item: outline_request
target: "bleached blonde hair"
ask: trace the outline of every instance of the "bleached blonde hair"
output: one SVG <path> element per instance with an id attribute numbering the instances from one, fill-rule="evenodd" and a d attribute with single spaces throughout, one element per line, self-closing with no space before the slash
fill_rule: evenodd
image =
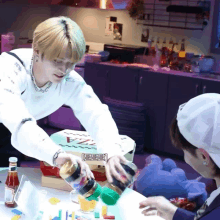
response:
<path id="1" fill-rule="evenodd" d="M 86 47 L 85 39 L 82 31 L 76 22 L 67 17 L 60 16 L 58 17 L 53 17 L 46 20 L 39 24 L 34 31 L 33 38 L 33 48 L 36 48 L 42 54 L 42 58 L 46 58 L 48 60 L 52 61 L 57 58 L 61 59 L 65 57 L 65 52 L 66 54 L 67 49 L 70 49 L 70 58 L 73 63 L 80 61 L 85 53 Z"/>

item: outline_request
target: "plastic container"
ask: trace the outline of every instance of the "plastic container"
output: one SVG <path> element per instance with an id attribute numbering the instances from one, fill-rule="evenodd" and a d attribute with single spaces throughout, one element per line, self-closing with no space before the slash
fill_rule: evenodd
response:
<path id="1" fill-rule="evenodd" d="M 97 200 L 101 193 L 102 189 L 102 187 L 93 179 L 87 179 L 86 176 L 85 171 L 82 175 L 81 172 L 81 168 L 79 164 L 80 163 L 74 164 L 73 165 L 72 161 L 67 161 L 60 169 L 60 175 L 72 188 L 77 190 L 83 197 L 89 201 L 93 200 Z"/>
<path id="2" fill-rule="evenodd" d="M 122 194 L 127 187 L 132 184 L 135 180 L 135 175 L 137 171 L 137 169 L 136 165 L 131 162 L 128 161 L 126 164 L 121 163 L 122 166 L 127 173 L 128 174 L 128 178 L 124 177 L 123 183 L 122 181 L 119 181 L 113 177 L 113 183 L 108 183 L 103 187 L 102 191 L 101 196 L 100 196 L 103 202 L 107 205 L 115 205 Z"/>
<path id="3" fill-rule="evenodd" d="M 35 220 L 41 218 L 39 217 L 43 215 L 43 213 L 42 209 L 44 208 L 44 203 L 46 200 L 47 191 L 43 190 L 38 190 L 30 180 L 24 175 L 22 175 L 22 176 L 19 187 L 16 194 L 15 195 L 15 200 L 18 206 L 18 210 L 19 210 L 24 214 L 27 219 L 31 219 Z"/>

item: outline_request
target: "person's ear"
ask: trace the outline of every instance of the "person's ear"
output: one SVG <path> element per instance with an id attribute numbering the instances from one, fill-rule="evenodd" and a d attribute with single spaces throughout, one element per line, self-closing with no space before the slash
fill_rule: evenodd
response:
<path id="1" fill-rule="evenodd" d="M 36 45 L 35 47 L 32 43 L 33 52 L 38 55 L 39 55 L 39 51 L 36 47 Z"/>

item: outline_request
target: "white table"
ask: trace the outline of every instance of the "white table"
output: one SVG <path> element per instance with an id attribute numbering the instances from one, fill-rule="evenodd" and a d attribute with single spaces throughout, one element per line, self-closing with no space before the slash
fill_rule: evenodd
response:
<path id="1" fill-rule="evenodd" d="M 44 205 L 44 213 L 43 220 L 49 220 L 49 216 L 52 215 L 53 218 L 58 215 L 59 209 L 63 209 L 62 216 L 62 220 L 66 220 L 66 213 L 67 209 L 70 215 L 74 210 L 76 213 L 76 215 L 81 213 L 77 211 L 79 211 L 79 205 L 71 202 L 69 196 L 69 192 L 50 188 L 45 187 L 41 187 L 41 178 L 42 174 L 40 168 L 22 168 L 18 167 L 18 174 L 20 181 L 23 174 L 28 177 L 29 180 L 35 185 L 37 189 L 42 190 L 47 190 L 47 197 L 46 201 Z M 116 220 L 136 220 L 134 219 L 143 220 L 162 220 L 163 218 L 156 216 L 144 216 L 139 208 L 139 202 L 140 202 L 146 199 L 143 195 L 131 189 L 127 188 L 118 202 L 116 206 L 108 206 L 108 213 L 114 214 Z M 3 183 L 0 183 L 0 201 L 4 201 L 4 197 L 5 183 L 8 171 L 8 168 L 0 169 L 0 181 Z M 1 219 L 7 220 L 12 218 L 15 214 L 10 211 L 14 208 L 9 208 L 2 204 L 0 206 L 0 211 Z M 55 205 L 51 205 L 48 201 L 52 197 L 59 198 L 61 202 Z M 82 214 L 80 215 L 89 216 L 88 214 Z M 27 218 L 23 217 L 19 219 L 22 220 Z M 94 217 L 94 213 L 89 215 Z M 71 220 L 70 216 L 67 220 Z"/>

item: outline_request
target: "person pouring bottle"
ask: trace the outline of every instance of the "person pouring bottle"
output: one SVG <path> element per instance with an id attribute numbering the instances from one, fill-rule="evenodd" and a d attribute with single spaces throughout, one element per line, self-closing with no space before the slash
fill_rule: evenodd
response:
<path id="1" fill-rule="evenodd" d="M 0 166 L 8 167 L 8 158 L 14 156 L 20 158 L 22 154 L 44 161 L 53 166 L 60 167 L 66 162 L 70 160 L 74 163 L 78 162 L 81 167 L 81 172 L 85 171 L 88 178 L 94 178 L 94 177 L 89 167 L 81 158 L 65 152 L 49 138 L 46 132 L 37 125 L 36 121 L 53 113 L 64 104 L 71 107 L 75 115 L 97 144 L 98 153 L 108 153 L 108 160 L 105 164 L 106 168 L 106 175 L 109 182 L 111 182 L 113 176 L 120 181 L 120 176 L 117 170 L 126 176 L 126 173 L 120 163 L 126 160 L 120 147 L 120 139 L 118 130 L 109 110 L 107 105 L 102 104 L 92 89 L 79 74 L 74 71 L 75 64 L 80 61 L 85 53 L 86 46 L 84 36 L 82 31 L 76 22 L 67 17 L 60 16 L 50 18 L 39 24 L 34 31 L 32 48 L 19 49 L 15 49 L 9 52 L 3 52 L 0 57 L 0 129 Z"/>
<path id="2" fill-rule="evenodd" d="M 220 211 L 220 94 L 210 93 L 203 94 L 191 99 L 186 103 L 180 106 L 177 115 L 173 120 L 170 127 L 170 135 L 173 145 L 179 149 L 183 150 L 185 162 L 188 164 L 201 175 L 205 178 L 214 179 L 218 188 L 212 192 L 210 196 L 196 214 L 193 213 L 175 206 L 168 200 L 164 197 L 158 196 L 154 197 L 150 197 L 140 203 L 140 208 L 146 208 L 141 212 L 145 215 L 152 215 L 156 210 L 158 215 L 167 220 L 208 220 L 212 219 L 215 220 L 219 219 Z"/>

